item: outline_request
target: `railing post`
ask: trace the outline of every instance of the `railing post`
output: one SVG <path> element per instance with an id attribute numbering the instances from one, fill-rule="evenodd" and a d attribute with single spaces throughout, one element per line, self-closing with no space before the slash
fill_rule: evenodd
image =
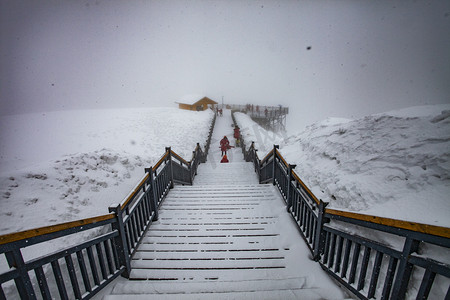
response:
<path id="1" fill-rule="evenodd" d="M 5 254 L 9 267 L 13 267 L 17 269 L 20 275 L 20 276 L 14 279 L 16 287 L 21 299 L 37 299 L 28 273 L 26 267 L 23 257 L 21 253 L 20 249 L 15 249 L 10 252 L 6 252 Z"/>
<path id="2" fill-rule="evenodd" d="M 287 211 L 290 212 L 290 208 L 292 205 L 292 184 L 293 177 L 292 176 L 292 171 L 296 166 L 297 165 L 289 164 L 288 171 L 288 179 L 287 196 L 286 203 L 287 201 Z"/>
<path id="3" fill-rule="evenodd" d="M 323 225 L 329 221 L 324 218 L 325 209 L 328 204 L 329 203 L 323 202 L 320 198 L 319 203 L 318 210 L 318 214 L 316 228 L 314 240 L 313 251 L 313 258 L 316 262 L 320 260 L 320 255 L 323 253 L 325 244 L 326 234 L 324 230 L 323 229 Z"/>
<path id="4" fill-rule="evenodd" d="M 152 167 L 148 168 L 145 168 L 145 172 L 149 173 L 150 187 L 151 188 L 150 201 L 151 208 L 155 214 L 154 216 L 154 220 L 152 221 L 156 221 L 159 219 L 158 206 L 158 198 L 155 181 L 153 177 L 153 171 Z"/>
<path id="5" fill-rule="evenodd" d="M 417 251 L 419 246 L 419 241 L 407 237 L 405 241 L 404 248 L 399 260 L 399 264 L 397 274 L 394 283 L 392 295 L 391 299 L 397 299 L 401 300 L 405 298 L 405 296 L 413 268 L 412 264 L 408 262 L 408 258 L 412 253 Z"/>
<path id="6" fill-rule="evenodd" d="M 120 203 L 116 206 L 109 207 L 109 213 L 114 212 L 117 221 L 112 224 L 112 229 L 118 231 L 119 235 L 114 238 L 114 247 L 116 248 L 120 265 L 125 266 L 125 270 L 122 274 L 123 277 L 128 278 L 131 270 L 130 257 L 126 243 L 126 235 L 124 226 L 123 221 L 123 217 Z"/>
<path id="7" fill-rule="evenodd" d="M 277 152 L 276 149 L 279 149 L 279 145 L 274 145 L 273 152 L 273 168 L 272 166 L 273 172 L 273 178 L 272 182 L 274 186 L 276 183 L 276 175 L 275 177 L 276 163 L 277 163 L 276 160 L 277 155 L 276 152 Z"/>
<path id="8" fill-rule="evenodd" d="M 170 188 L 171 190 L 174 186 L 174 180 L 173 171 L 172 158 L 171 147 L 166 147 L 165 149 L 168 154 L 168 158 L 167 158 L 169 162 L 170 166 L 169 165 L 170 171 Z"/>
<path id="9" fill-rule="evenodd" d="M 194 175 L 193 174 L 195 171 L 195 151 L 193 151 L 193 158 L 189 163 L 188 167 L 190 176 L 189 181 L 190 185 L 194 184 L 193 183 L 193 179 Z"/>

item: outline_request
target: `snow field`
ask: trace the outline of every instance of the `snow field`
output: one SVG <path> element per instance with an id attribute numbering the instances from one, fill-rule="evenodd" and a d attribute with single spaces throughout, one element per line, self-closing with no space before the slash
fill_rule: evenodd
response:
<path id="1" fill-rule="evenodd" d="M 197 142 L 204 146 L 213 114 L 209 111 L 205 112 L 193 112 L 167 108 L 155 108 L 153 109 L 140 109 L 68 111 L 39 114 L 9 116 L 1 118 L 2 130 L 1 138 L 0 209 L 1 219 L 0 230 L 2 234 L 104 214 L 111 203 L 118 203 L 124 198 L 144 174 L 144 168 L 155 164 L 168 146 L 186 160 L 190 160 Z M 31 139 L 34 147 L 23 147 Z"/>
<path id="2" fill-rule="evenodd" d="M 287 162 L 298 165 L 295 170 L 317 197 L 329 203 L 329 208 L 339 209 L 439 226 L 450 227 L 450 207 L 448 203 L 450 191 L 450 105 L 437 105 L 433 106 L 417 107 L 374 115 L 355 120 L 330 118 L 310 125 L 304 131 L 289 137 L 265 131 L 244 114 L 236 113 L 236 118 L 246 141 L 254 140 L 261 159 L 276 144 L 280 144 L 280 151 Z"/>
<path id="3" fill-rule="evenodd" d="M 122 201 L 144 174 L 144 168 L 155 164 L 163 154 L 166 146 L 172 146 L 173 151 L 190 161 L 197 142 L 204 146 L 213 116 L 212 111 L 192 112 L 169 108 L 67 111 L 0 117 L 2 129 L 0 137 L 1 144 L 0 201 L 0 234 L 4 234 L 107 214 L 109 205 Z M 23 254 L 26 260 L 69 246 L 99 235 L 103 230 L 98 228 L 23 249 Z M 7 270 L 7 262 L 2 254 L 0 261 L 0 270 Z M 26 147 L 30 143 L 34 147 Z"/>

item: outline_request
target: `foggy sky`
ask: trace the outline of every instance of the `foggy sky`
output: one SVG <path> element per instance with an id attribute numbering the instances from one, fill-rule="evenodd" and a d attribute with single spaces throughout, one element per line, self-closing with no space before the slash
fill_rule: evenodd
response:
<path id="1" fill-rule="evenodd" d="M 355 117 L 409 106 L 450 102 L 450 1 L 318 1 L 136 1 L 32 1 L 0 0 L 0 115 L 53 110 L 119 107 L 170 106 L 185 94 L 203 94 L 219 102 L 242 104 L 285 105 L 291 108 L 288 126 L 300 127 L 329 116 L 342 117 Z"/>

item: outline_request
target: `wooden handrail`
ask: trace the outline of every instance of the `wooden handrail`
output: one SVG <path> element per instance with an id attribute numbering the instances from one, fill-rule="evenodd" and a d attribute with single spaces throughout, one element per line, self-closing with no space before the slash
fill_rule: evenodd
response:
<path id="1" fill-rule="evenodd" d="M 0 245 L 39 236 L 64 230 L 76 227 L 83 226 L 115 218 L 115 214 L 110 214 L 104 215 L 73 221 L 59 224 L 37 228 L 32 229 L 0 236 Z"/>
<path id="2" fill-rule="evenodd" d="M 121 205 L 121 209 L 124 209 L 128 204 L 136 195 L 139 191 L 144 185 L 147 180 L 149 179 L 150 173 L 146 173 L 143 177 L 130 193 L 125 197 L 125 199 Z"/>
<path id="3" fill-rule="evenodd" d="M 358 220 L 365 221 L 377 224 L 384 225 L 397 228 L 409 230 L 422 233 L 434 235 L 447 238 L 450 238 L 450 228 L 431 225 L 418 223 L 395 219 L 388 218 L 350 212 L 331 209 L 326 208 L 325 213 L 327 214 L 345 217 Z"/>
<path id="4" fill-rule="evenodd" d="M 273 149 L 261 160 L 261 164 L 263 164 L 272 154 L 273 156 Z"/>
<path id="5" fill-rule="evenodd" d="M 295 172 L 296 171 L 292 170 L 292 174 L 293 176 L 307 192 L 316 203 L 318 206 L 320 202 L 316 197 L 306 185 L 299 177 Z"/>
<path id="6" fill-rule="evenodd" d="M 286 167 L 287 168 L 289 168 L 289 165 L 281 154 L 278 150 L 279 149 L 275 149 L 276 151 L 276 153 L 280 158 Z"/>
<path id="7" fill-rule="evenodd" d="M 155 171 L 156 171 L 161 164 L 162 164 L 169 154 L 169 153 L 167 150 L 164 155 L 161 158 L 155 165 L 156 166 L 153 166 L 152 170 Z"/>
<path id="8" fill-rule="evenodd" d="M 171 154 L 179 160 L 187 165 L 189 165 L 189 162 L 188 162 L 176 153 L 175 152 L 171 150 Z"/>

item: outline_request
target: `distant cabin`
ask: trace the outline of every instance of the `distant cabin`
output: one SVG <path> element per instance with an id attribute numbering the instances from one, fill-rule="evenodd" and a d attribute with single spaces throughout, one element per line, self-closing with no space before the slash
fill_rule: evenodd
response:
<path id="1" fill-rule="evenodd" d="M 197 111 L 203 111 L 209 108 L 209 107 L 213 107 L 219 104 L 215 101 L 207 97 L 195 96 L 193 97 L 185 97 L 178 102 L 175 103 L 179 104 L 180 109 L 190 110 Z"/>

